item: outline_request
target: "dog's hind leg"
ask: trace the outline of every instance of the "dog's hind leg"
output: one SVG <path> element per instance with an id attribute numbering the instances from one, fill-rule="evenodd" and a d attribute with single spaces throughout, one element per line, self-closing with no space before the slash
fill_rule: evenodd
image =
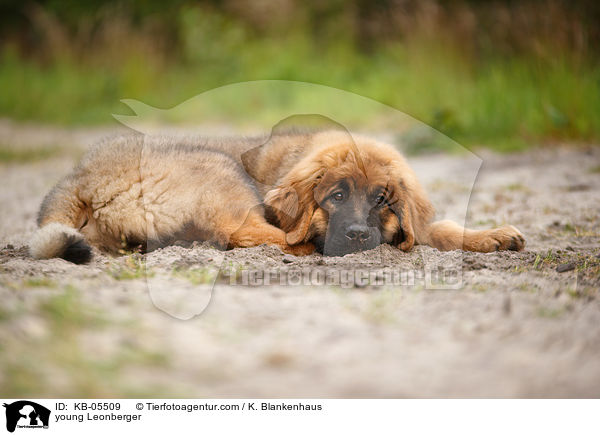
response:
<path id="1" fill-rule="evenodd" d="M 512 250 L 519 251 L 523 249 L 525 245 L 525 240 L 523 236 L 514 226 L 508 225 L 493 229 L 485 230 L 476 230 L 466 229 L 451 221 L 445 220 L 432 223 L 426 229 L 426 235 L 421 243 L 431 246 L 443 251 L 462 249 L 467 251 L 482 252 L 491 252 L 501 250 Z"/>
<path id="2" fill-rule="evenodd" d="M 290 246 L 286 241 L 286 233 L 282 230 L 268 223 L 262 215 L 252 210 L 241 227 L 231 234 L 229 240 L 229 248 L 240 247 L 251 247 L 263 244 L 279 246 L 284 252 L 299 256 L 308 255 L 312 253 L 316 247 L 311 243 L 306 243 Z"/>

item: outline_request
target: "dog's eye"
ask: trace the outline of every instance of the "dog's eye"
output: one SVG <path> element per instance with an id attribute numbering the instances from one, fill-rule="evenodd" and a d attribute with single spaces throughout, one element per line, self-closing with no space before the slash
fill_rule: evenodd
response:
<path id="1" fill-rule="evenodd" d="M 332 194 L 331 197 L 334 201 L 338 201 L 338 202 L 343 200 L 344 198 L 344 193 L 340 191 Z"/>
<path id="2" fill-rule="evenodd" d="M 386 198 L 384 194 L 379 194 L 375 199 L 376 206 L 377 205 L 381 205 L 385 203 Z"/>

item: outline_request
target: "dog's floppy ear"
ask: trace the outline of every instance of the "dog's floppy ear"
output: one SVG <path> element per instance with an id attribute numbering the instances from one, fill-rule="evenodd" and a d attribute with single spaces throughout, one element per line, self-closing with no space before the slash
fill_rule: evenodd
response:
<path id="1" fill-rule="evenodd" d="M 295 245 L 301 243 L 305 238 L 309 228 L 311 220 L 315 210 L 314 200 L 308 202 L 302 201 L 295 189 L 291 187 L 278 187 L 268 192 L 265 197 L 265 205 L 268 206 L 278 219 L 280 227 L 286 234 L 286 242 L 290 245 Z"/>
<path id="2" fill-rule="evenodd" d="M 264 203 L 277 217 L 281 229 L 286 232 L 286 242 L 290 245 L 295 245 L 305 241 L 313 215 L 318 206 L 314 197 L 314 189 L 326 169 L 315 160 L 305 159 L 295 166 L 275 189 L 270 190 L 265 196 Z"/>
<path id="3" fill-rule="evenodd" d="M 429 222 L 433 217 L 434 213 L 434 209 L 417 179 L 415 174 L 405 162 L 401 161 L 397 163 L 392 171 L 391 182 L 394 187 L 394 196 L 390 200 L 391 208 L 396 215 L 400 223 L 400 227 L 398 237 L 398 246 L 402 251 L 407 251 L 411 250 L 415 243 L 426 237 L 426 228 Z"/>

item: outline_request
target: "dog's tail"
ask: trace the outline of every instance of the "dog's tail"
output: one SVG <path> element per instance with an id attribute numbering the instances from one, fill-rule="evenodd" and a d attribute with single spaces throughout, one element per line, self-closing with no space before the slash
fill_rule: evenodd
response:
<path id="1" fill-rule="evenodd" d="M 34 234 L 30 242 L 30 254 L 37 259 L 46 259 L 58 257 L 77 264 L 88 263 L 92 256 L 91 247 L 87 244 L 84 237 L 77 229 L 83 227 L 86 222 L 86 205 L 78 198 L 77 188 L 72 177 L 67 177 L 51 190 L 44 200 L 39 213 L 37 221 L 39 228 Z"/>

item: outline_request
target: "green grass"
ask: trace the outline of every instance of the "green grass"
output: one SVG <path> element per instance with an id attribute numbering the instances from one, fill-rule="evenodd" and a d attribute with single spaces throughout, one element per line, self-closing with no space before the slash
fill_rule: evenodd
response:
<path id="1" fill-rule="evenodd" d="M 138 382 L 140 378 L 130 375 L 134 373 L 168 370 L 170 366 L 169 355 L 138 339 L 145 331 L 137 322 L 113 318 L 111 313 L 83 300 L 82 291 L 72 286 L 64 286 L 48 297 L 39 295 L 30 299 L 27 304 L 20 302 L 9 309 L 3 309 L 0 320 L 3 324 L 0 330 L 0 364 L 3 374 L 0 378 L 0 390 L 8 397 L 96 397 L 151 397 L 159 395 L 163 396 L 171 394 L 170 386 L 164 385 L 158 387 L 152 382 Z M 111 343 L 109 352 L 90 352 L 89 340 L 114 337 L 116 330 L 120 331 L 121 342 Z M 38 332 L 16 334 L 12 332 L 17 326 L 6 327 L 8 320 L 18 318 L 38 326 L 30 329 Z"/>
<path id="2" fill-rule="evenodd" d="M 61 292 L 49 298 L 40 304 L 40 313 L 56 332 L 61 334 L 68 333 L 74 333 L 80 328 L 98 328 L 106 325 L 106 320 L 101 312 L 87 305 L 83 304 L 77 289 L 71 285 L 67 285 Z"/>
<path id="3" fill-rule="evenodd" d="M 0 163 L 27 163 L 44 160 L 61 154 L 65 151 L 58 147 L 47 147 L 36 149 L 19 149 L 5 145 L 0 145 Z"/>
<path id="4" fill-rule="evenodd" d="M 551 249 L 547 251 L 545 255 L 541 254 L 537 254 L 532 267 L 536 270 L 542 269 L 544 267 L 555 267 L 557 263 L 557 256 Z"/>
<path id="5" fill-rule="evenodd" d="M 538 290 L 537 289 L 534 285 L 526 283 L 520 283 L 516 288 L 518 291 L 526 293 L 537 293 Z"/>
<path id="6" fill-rule="evenodd" d="M 201 51 L 190 42 L 185 59 L 163 63 L 132 53 L 120 56 L 118 62 L 93 58 L 85 62 L 59 57 L 45 64 L 23 59 L 6 48 L 0 56 L 0 81 L 3 89 L 0 101 L 0 115 L 22 120 L 31 120 L 69 125 L 113 123 L 112 113 L 131 114 L 119 100 L 134 99 L 159 108 L 170 108 L 204 91 L 240 81 L 269 79 L 302 81 L 330 86 L 368 97 L 398 109 L 437 129 L 465 146 L 487 146 L 497 150 L 510 151 L 545 142 L 560 141 L 591 142 L 600 140 L 600 70 L 594 62 L 574 61 L 559 52 L 554 59 L 542 60 L 521 55 L 508 58 L 468 58 L 456 49 L 415 41 L 410 44 L 385 42 L 371 54 L 357 52 L 348 41 L 342 40 L 321 45 L 296 32 L 276 39 L 242 38 L 232 28 Z M 245 114 L 257 115 L 276 108 L 305 107 L 314 96 L 307 95 L 300 86 L 287 93 L 267 94 L 259 101 L 229 93 L 211 107 L 212 113 L 190 113 L 176 121 L 199 123 L 218 112 L 234 121 Z M 331 110 L 347 110 L 351 119 L 368 126 L 377 123 L 377 113 L 363 112 L 360 107 L 346 107 L 338 101 L 323 99 L 316 104 L 326 113 Z M 444 149 L 445 145 L 434 138 L 414 132 L 405 137 L 410 146 L 419 150 Z M 3 157 L 0 151 L 0 159 L 18 159 L 22 157 Z"/>
<path id="7" fill-rule="evenodd" d="M 219 274 L 219 270 L 214 268 L 209 268 L 205 267 L 203 268 L 191 268 L 189 269 L 177 268 L 172 271 L 172 275 L 173 277 L 185 279 L 194 285 L 213 284 L 216 280 Z"/>
<path id="8" fill-rule="evenodd" d="M 54 280 L 47 277 L 41 276 L 35 276 L 16 280 L 12 280 L 7 277 L 0 279 L 0 285 L 3 285 L 14 290 L 21 290 L 41 288 L 54 289 L 58 287 L 58 282 Z"/>
<path id="9" fill-rule="evenodd" d="M 26 279 L 25 279 L 23 283 L 23 286 L 28 287 L 41 287 L 54 288 L 57 286 L 57 282 L 46 277 L 34 277 Z"/>
<path id="10" fill-rule="evenodd" d="M 538 307 L 537 311 L 537 315 L 540 317 L 544 318 L 553 319 L 561 317 L 565 312 L 566 311 L 562 308 L 554 308 L 542 307 Z"/>
<path id="11" fill-rule="evenodd" d="M 529 193 L 530 189 L 526 186 L 520 183 L 511 183 L 505 187 L 506 190 L 512 192 L 524 192 Z"/>
<path id="12" fill-rule="evenodd" d="M 131 254 L 126 256 L 120 261 L 113 263 L 108 272 L 114 279 L 119 281 L 132 280 L 154 276 L 153 272 L 147 269 L 144 259 L 137 254 Z"/>

